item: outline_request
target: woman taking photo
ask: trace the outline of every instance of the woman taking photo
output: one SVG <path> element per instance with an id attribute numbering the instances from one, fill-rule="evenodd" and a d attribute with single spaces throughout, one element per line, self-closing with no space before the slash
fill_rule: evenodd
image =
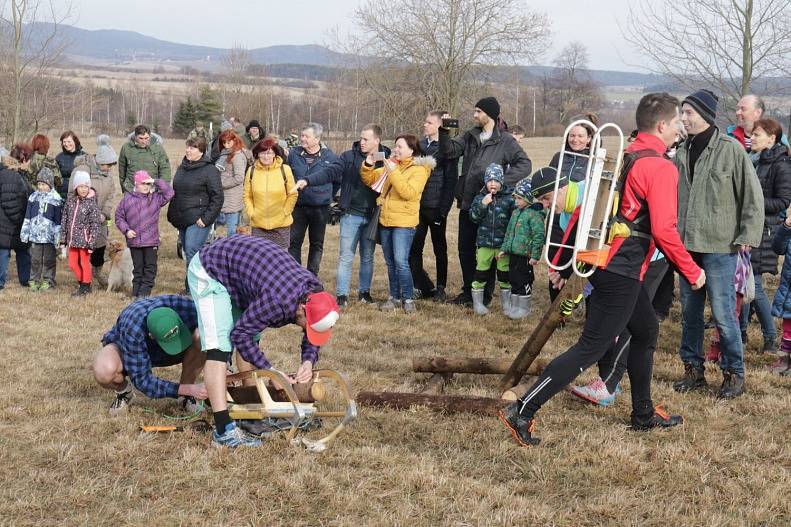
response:
<path id="1" fill-rule="evenodd" d="M 240 221 L 243 202 L 244 180 L 247 160 L 243 150 L 244 146 L 241 138 L 231 129 L 223 131 L 219 136 L 218 143 L 222 149 L 215 165 L 220 172 L 224 196 L 224 201 L 217 223 L 226 225 L 227 236 L 235 234 Z"/>
<path id="2" fill-rule="evenodd" d="M 62 150 L 63 151 L 56 156 L 55 160 L 59 168 L 62 179 L 62 183 L 58 191 L 64 197 L 69 193 L 69 179 L 74 167 L 75 158 L 84 153 L 79 139 L 73 131 L 66 131 L 61 134 L 60 139 Z"/>
<path id="3" fill-rule="evenodd" d="M 588 155 L 590 152 L 589 148 L 594 132 L 590 126 L 585 124 L 580 124 L 573 127 L 568 134 L 564 152 L 556 152 L 550 162 L 549 166 L 557 169 L 560 160 L 560 156 L 563 155 L 561 171 L 561 176 L 566 176 L 571 181 L 578 182 L 584 180 L 589 157 L 582 157 Z M 596 125 L 598 119 L 593 115 L 588 115 L 584 117 Z"/>
<path id="4" fill-rule="evenodd" d="M 376 200 L 381 209 L 379 221 L 379 232 L 383 251 L 388 270 L 389 288 L 389 299 L 380 305 L 380 310 L 391 311 L 402 307 L 408 313 L 417 312 L 414 300 L 413 282 L 409 262 L 410 251 L 415 232 L 415 228 L 418 224 L 421 195 L 432 169 L 436 166 L 436 162 L 432 156 L 419 157 L 422 153 L 417 137 L 410 134 L 397 136 L 391 160 L 385 162 L 385 168 L 374 169 L 374 154 L 369 154 L 361 169 L 361 178 L 364 183 L 376 189 L 381 185 L 380 197 Z M 380 178 L 384 178 L 383 185 Z"/>
<path id="5" fill-rule="evenodd" d="M 184 252 L 185 266 L 189 266 L 190 260 L 206 242 L 212 225 L 215 221 L 223 204 L 223 191 L 219 171 L 204 155 L 207 149 L 207 142 L 203 137 L 187 139 L 185 155 L 173 179 L 174 196 L 169 205 L 167 216 L 168 220 L 179 232 L 179 239 Z"/>
<path id="6" fill-rule="evenodd" d="M 292 214 L 298 198 L 297 191 L 291 192 L 295 185 L 291 168 L 284 164 L 284 153 L 275 139 L 267 138 L 253 146 L 254 165 L 248 169 L 244 182 L 244 209 L 250 220 L 253 235 L 266 238 L 288 251 L 290 239 L 290 227 L 293 221 Z"/>
<path id="7" fill-rule="evenodd" d="M 788 148 L 781 143 L 783 132 L 781 125 L 774 118 L 756 120 L 751 137 L 752 141 L 751 152 L 759 154 L 754 166 L 764 194 L 764 226 L 760 246 L 752 249 L 751 260 L 755 281 L 755 297 L 752 303 L 761 325 L 763 336 L 763 352 L 774 353 L 777 349 L 777 331 L 771 313 L 771 304 L 763 287 L 762 274 L 777 275 L 778 256 L 772 251 L 772 239 L 782 221 L 778 213 L 786 210 L 791 203 L 791 159 L 788 154 Z M 741 327 L 743 338 L 746 333 L 750 310 L 750 303 L 742 307 L 741 320 Z"/>

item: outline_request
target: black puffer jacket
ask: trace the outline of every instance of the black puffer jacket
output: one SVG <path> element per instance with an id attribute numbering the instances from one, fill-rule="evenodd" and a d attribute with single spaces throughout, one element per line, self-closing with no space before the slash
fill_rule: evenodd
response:
<path id="1" fill-rule="evenodd" d="M 531 175 L 532 163 L 526 153 L 510 133 L 502 133 L 499 128 L 495 127 L 490 138 L 482 143 L 480 139 L 482 128 L 475 127 L 451 139 L 447 129 L 439 129 L 439 153 L 449 159 L 455 159 L 463 156 L 461 175 L 457 182 L 455 196 L 461 210 L 469 210 L 473 200 L 484 185 L 483 179 L 486 168 L 492 163 L 501 165 L 505 173 L 505 185 L 513 187 L 522 179 Z"/>
<path id="2" fill-rule="evenodd" d="M 184 229 L 196 223 L 199 217 L 206 226 L 214 223 L 222 207 L 224 198 L 220 174 L 215 165 L 205 157 L 197 161 L 189 161 L 185 158 L 177 170 L 173 180 L 173 187 L 175 194 L 169 206 L 167 216 L 169 222 L 178 229 Z"/>
<path id="3" fill-rule="evenodd" d="M 0 164 L 0 249 L 9 249 L 23 246 L 19 236 L 26 212 L 27 200 L 31 190 L 19 172 L 8 168 L 5 164 Z"/>
<path id="4" fill-rule="evenodd" d="M 68 195 L 68 182 L 74 167 L 75 159 L 79 156 L 85 154 L 81 147 L 74 152 L 63 151 L 56 156 L 55 160 L 59 168 L 63 182 L 60 189 L 58 189 L 62 196 Z"/>
<path id="5" fill-rule="evenodd" d="M 442 217 L 447 217 L 453 203 L 456 183 L 458 178 L 458 163 L 457 159 L 450 160 L 439 153 L 439 141 L 434 141 L 429 144 L 427 138 L 423 138 L 420 142 L 421 147 L 426 155 L 434 157 L 437 163 L 424 187 L 421 199 L 421 209 L 437 209 Z"/>
<path id="6" fill-rule="evenodd" d="M 568 177 L 570 181 L 578 182 L 584 180 L 588 162 L 588 158 L 575 155 L 571 153 L 565 153 L 563 159 L 563 165 L 561 169 L 561 175 Z M 560 160 L 561 152 L 556 152 L 549 164 L 550 167 L 557 168 Z M 587 148 L 577 153 L 585 155 L 589 155 L 590 150 Z"/>
<path id="7" fill-rule="evenodd" d="M 772 251 L 772 240 L 782 220 L 779 215 L 780 211 L 785 211 L 791 204 L 791 159 L 788 154 L 787 147 L 781 144 L 776 144 L 771 148 L 762 152 L 755 167 L 763 192 L 765 214 L 764 227 L 760 246 L 752 249 L 751 258 L 754 273 L 759 274 L 767 273 L 772 274 L 777 274 L 778 256 Z"/>

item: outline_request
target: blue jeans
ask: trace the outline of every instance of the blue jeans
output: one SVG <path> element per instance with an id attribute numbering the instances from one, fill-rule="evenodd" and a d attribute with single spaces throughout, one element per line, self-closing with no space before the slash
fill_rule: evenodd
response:
<path id="1" fill-rule="evenodd" d="M 777 331 L 774 319 L 771 314 L 771 303 L 764 289 L 761 274 L 755 274 L 755 297 L 752 303 L 761 325 L 764 340 L 769 341 L 774 341 L 777 337 Z M 745 304 L 742 308 L 740 320 L 741 329 L 742 333 L 747 331 L 751 304 Z"/>
<path id="2" fill-rule="evenodd" d="M 340 224 L 339 257 L 337 269 L 336 286 L 336 295 L 348 296 L 350 286 L 354 255 L 357 249 L 358 243 L 360 248 L 359 292 L 370 292 L 373 273 L 374 251 L 377 244 L 362 237 L 362 233 L 370 220 L 366 217 L 349 214 L 345 214 L 341 217 Z"/>
<path id="3" fill-rule="evenodd" d="M 26 286 L 30 280 L 31 269 L 32 261 L 29 247 L 26 246 L 14 249 L 16 257 L 16 262 L 18 278 L 21 285 Z M 0 249 L 0 288 L 4 287 L 6 282 L 8 267 L 10 260 L 11 249 Z"/>
<path id="4" fill-rule="evenodd" d="M 184 254 L 185 266 L 187 269 L 192 258 L 201 248 L 205 244 L 211 229 L 211 225 L 203 227 L 193 224 L 186 228 L 179 230 L 179 238 L 181 242 Z M 185 276 L 185 284 L 187 283 Z M 189 289 L 187 285 L 185 289 Z"/>
<path id="5" fill-rule="evenodd" d="M 736 296 L 734 281 L 737 257 L 736 253 L 730 254 L 708 254 L 692 253 L 694 259 L 706 272 L 706 283 L 704 288 L 694 291 L 686 280 L 680 280 L 680 288 L 683 316 L 683 322 L 680 352 L 680 357 L 685 364 L 691 364 L 699 369 L 703 369 L 704 363 L 703 345 L 704 341 L 704 310 L 707 294 L 711 305 L 713 318 L 720 334 L 720 346 L 721 350 L 720 367 L 724 370 L 731 371 L 739 376 L 744 377 L 743 351 L 736 311 Z"/>
<path id="6" fill-rule="evenodd" d="M 220 213 L 215 223 L 221 225 L 226 225 L 227 234 L 228 236 L 236 234 L 238 225 L 239 225 L 241 217 L 241 210 L 240 212 L 228 213 Z"/>
<path id="7" fill-rule="evenodd" d="M 413 281 L 409 263 L 409 258 L 412 242 L 415 235 L 415 228 L 389 227 L 380 226 L 380 236 L 384 257 L 387 265 L 389 282 L 389 295 L 396 300 L 409 300 L 414 298 Z"/>

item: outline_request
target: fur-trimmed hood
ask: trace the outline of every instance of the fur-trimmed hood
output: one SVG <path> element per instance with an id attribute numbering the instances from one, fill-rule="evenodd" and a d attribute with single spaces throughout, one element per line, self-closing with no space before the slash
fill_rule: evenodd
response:
<path id="1" fill-rule="evenodd" d="M 412 164 L 416 166 L 426 166 L 429 170 L 433 170 L 437 164 L 436 159 L 432 156 L 418 156 L 412 158 Z"/>

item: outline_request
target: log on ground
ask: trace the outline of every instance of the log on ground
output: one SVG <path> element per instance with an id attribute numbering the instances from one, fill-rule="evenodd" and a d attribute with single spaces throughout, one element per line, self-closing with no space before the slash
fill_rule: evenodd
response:
<path id="1" fill-rule="evenodd" d="M 424 406 L 430 409 L 450 413 L 473 413 L 487 415 L 495 415 L 499 409 L 508 404 L 506 400 L 482 397 L 454 395 L 441 395 L 419 394 L 400 392 L 369 392 L 365 391 L 359 393 L 356 400 L 359 405 L 378 407 L 387 407 L 395 409 L 406 409 L 416 406 Z"/>

